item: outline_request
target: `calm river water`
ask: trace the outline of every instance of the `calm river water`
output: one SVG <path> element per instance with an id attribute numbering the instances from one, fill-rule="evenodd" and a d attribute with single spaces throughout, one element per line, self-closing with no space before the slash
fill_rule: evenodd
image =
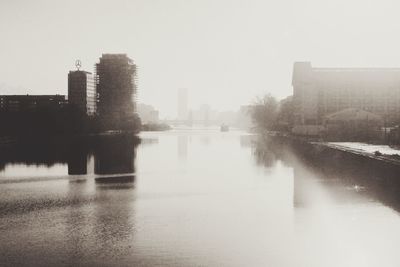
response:
<path id="1" fill-rule="evenodd" d="M 2 157 L 0 179 L 0 266 L 255 266 L 400 266 L 400 239 L 399 192 L 394 186 L 380 187 L 362 181 L 370 177 L 353 177 L 354 173 L 324 171 L 302 161 L 284 145 L 279 145 L 239 131 L 221 132 L 215 129 L 202 130 L 175 130 L 168 132 L 140 134 L 140 145 L 133 142 L 106 141 L 93 150 L 70 146 L 66 157 L 54 147 L 12 153 Z"/>

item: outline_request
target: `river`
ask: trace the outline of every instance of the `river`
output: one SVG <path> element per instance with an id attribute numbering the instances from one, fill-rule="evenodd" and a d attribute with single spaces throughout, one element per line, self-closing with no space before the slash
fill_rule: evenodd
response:
<path id="1" fill-rule="evenodd" d="M 0 177 L 0 266 L 247 266 L 400 266 L 400 240 L 399 191 L 397 186 L 365 182 L 370 177 L 344 171 L 332 172 L 304 160 L 286 146 L 239 131 L 221 132 L 216 129 L 182 129 L 165 132 L 145 132 L 140 134 L 140 142 L 113 141 L 99 145 L 100 149 L 86 150 L 78 146 L 69 148 L 67 157 L 56 147 L 13 152 L 2 156 Z M 381 181 L 379 176 L 373 181 Z"/>

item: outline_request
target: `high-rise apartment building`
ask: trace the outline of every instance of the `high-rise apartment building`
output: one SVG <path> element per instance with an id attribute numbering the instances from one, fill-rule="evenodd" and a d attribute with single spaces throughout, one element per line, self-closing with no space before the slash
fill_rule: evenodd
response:
<path id="1" fill-rule="evenodd" d="M 83 113 L 85 113 L 90 116 L 95 115 L 97 106 L 97 95 L 93 75 L 89 72 L 77 70 L 78 71 L 70 71 L 68 75 L 68 101 L 70 105 L 75 107 Z"/>
<path id="2" fill-rule="evenodd" d="M 136 84 L 135 80 L 136 76 L 136 66 L 133 61 L 125 54 L 103 54 L 96 66 L 96 84 L 98 96 L 98 106 L 97 110 L 100 117 L 103 121 L 107 121 L 116 125 L 120 122 L 132 117 L 135 111 Z"/>

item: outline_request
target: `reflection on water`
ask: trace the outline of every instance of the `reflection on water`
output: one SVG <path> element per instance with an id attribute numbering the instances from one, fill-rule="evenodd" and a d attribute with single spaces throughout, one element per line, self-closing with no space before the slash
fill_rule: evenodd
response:
<path id="1" fill-rule="evenodd" d="M 134 186 L 135 176 L 133 175 L 124 175 L 122 176 L 118 175 L 120 176 L 101 177 L 95 178 L 95 182 L 96 182 L 98 187 L 104 187 L 105 184 L 107 189 L 126 189 L 133 188 Z"/>
<path id="2" fill-rule="evenodd" d="M 79 146 L 74 146 L 70 151 L 68 154 L 68 174 L 74 175 L 72 174 L 80 175 L 87 174 L 87 157 L 88 159 L 87 151 Z"/>
<path id="3" fill-rule="evenodd" d="M 397 170 L 380 166 L 332 152 L 316 153 L 306 147 L 290 145 L 278 139 L 261 138 L 240 132 L 194 131 L 179 130 L 161 133 L 142 133 L 140 145 L 136 138 L 129 136 L 71 141 L 57 144 L 33 144 L 11 149 L 0 155 L 1 168 L 0 179 L 0 255 L 4 266 L 30 266 L 34 263 L 41 266 L 286 266 L 398 266 L 400 261 L 397 251 L 400 240 L 400 185 L 397 176 Z"/>
<path id="4" fill-rule="evenodd" d="M 180 135 L 182 136 L 178 136 L 178 152 L 179 158 L 184 159 L 188 158 L 187 157 L 188 151 L 188 136 L 186 135 Z"/>
<path id="5" fill-rule="evenodd" d="M 135 173 L 134 167 L 135 149 L 136 144 L 132 138 L 117 138 L 119 139 L 103 140 L 95 145 L 95 174 L 104 174 L 127 173 Z"/>
<path id="6" fill-rule="evenodd" d="M 138 141 L 136 137 L 129 135 L 123 135 L 119 136 L 106 136 L 81 139 L 67 140 L 56 144 L 47 142 L 25 144 L 15 147 L 5 148 L 0 156 L 0 173 L 3 177 L 12 176 L 16 173 L 32 175 L 29 171 L 45 169 L 50 171 L 44 172 L 47 175 L 63 175 L 67 174 L 72 175 L 84 175 L 89 173 L 102 174 L 111 174 L 134 173 L 134 161 Z M 68 173 L 64 173 L 64 166 L 67 166 Z M 94 158 L 94 166 L 89 162 Z M 53 174 L 51 170 L 54 169 Z"/>
<path id="7" fill-rule="evenodd" d="M 329 191 L 335 196 L 336 201 L 353 203 L 359 197 L 364 196 L 372 200 L 383 203 L 400 212 L 400 181 L 398 178 L 399 168 L 356 157 L 342 152 L 336 152 L 332 150 L 320 153 L 310 149 L 310 147 L 302 145 L 298 146 L 289 145 L 281 140 L 272 138 L 258 138 L 253 138 L 253 154 L 257 164 L 268 168 L 279 162 L 293 169 L 294 183 L 294 206 L 300 206 L 307 202 L 307 199 L 310 195 L 310 186 L 307 182 L 316 181 L 320 184 L 329 187 Z"/>

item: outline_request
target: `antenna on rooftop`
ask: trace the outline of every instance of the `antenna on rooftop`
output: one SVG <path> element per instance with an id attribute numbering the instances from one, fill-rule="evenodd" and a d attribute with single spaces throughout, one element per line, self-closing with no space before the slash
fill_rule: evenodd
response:
<path id="1" fill-rule="evenodd" d="M 78 71 L 79 71 L 82 65 L 81 60 L 77 59 L 75 62 L 75 65 Z"/>

